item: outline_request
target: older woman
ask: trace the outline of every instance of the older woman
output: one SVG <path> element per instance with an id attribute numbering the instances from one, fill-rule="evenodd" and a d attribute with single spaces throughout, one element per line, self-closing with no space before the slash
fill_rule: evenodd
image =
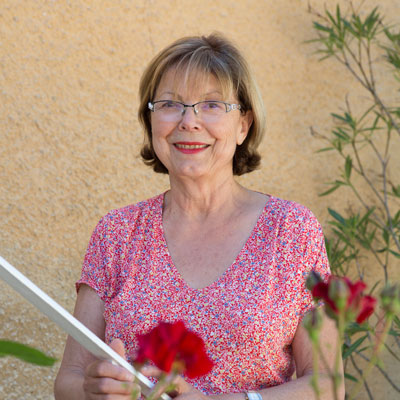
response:
<path id="1" fill-rule="evenodd" d="M 92 236 L 84 262 L 81 279 L 77 283 L 78 294 L 75 315 L 102 339 L 131 361 L 137 348 L 136 334 L 147 332 L 159 322 L 183 320 L 187 327 L 202 337 L 209 355 L 216 365 L 208 375 L 192 380 L 178 379 L 177 396 L 187 399 L 199 399 L 209 396 L 225 400 L 282 399 L 295 395 L 297 399 L 308 399 L 313 396 L 309 381 L 312 370 L 311 344 L 300 322 L 305 313 L 312 308 L 312 299 L 305 286 L 305 278 L 312 269 L 327 277 L 329 270 L 321 227 L 311 212 L 301 205 L 247 189 L 236 182 L 234 176 L 250 172 L 259 166 L 260 158 L 256 150 L 264 133 L 265 117 L 262 101 L 246 62 L 236 48 L 220 35 L 179 39 L 155 57 L 146 70 L 141 81 L 139 118 L 144 127 L 146 141 L 141 153 L 145 162 L 157 172 L 169 174 L 170 190 L 151 199 L 113 211 L 101 219 Z M 126 371 L 105 361 L 96 360 L 69 337 L 55 387 L 56 399 L 128 399 L 134 385 L 132 376 Z M 336 340 L 335 328 L 325 320 L 321 338 L 327 361 L 331 360 Z M 144 373 L 149 376 L 158 376 L 156 367 L 149 367 Z M 324 398 L 329 398 L 329 385 L 320 385 L 327 388 Z M 290 380 L 295 371 L 298 379 Z"/>

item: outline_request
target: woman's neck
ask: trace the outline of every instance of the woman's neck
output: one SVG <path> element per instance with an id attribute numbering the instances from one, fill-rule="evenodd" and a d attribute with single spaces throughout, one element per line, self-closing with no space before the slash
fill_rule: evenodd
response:
<path id="1" fill-rule="evenodd" d="M 220 217 L 227 215 L 231 215 L 233 211 L 241 207 L 250 195 L 250 191 L 244 188 L 236 182 L 232 175 L 224 180 L 215 181 L 196 179 L 197 180 L 185 179 L 176 179 L 170 177 L 171 190 L 166 193 L 164 205 L 164 214 L 182 215 L 186 218 L 201 220 L 216 215 Z"/>

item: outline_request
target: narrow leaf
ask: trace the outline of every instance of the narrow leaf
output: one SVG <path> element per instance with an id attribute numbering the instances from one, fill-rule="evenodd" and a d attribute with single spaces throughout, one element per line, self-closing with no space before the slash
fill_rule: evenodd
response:
<path id="1" fill-rule="evenodd" d="M 330 215 L 338 221 L 343 224 L 345 224 L 346 221 L 345 220 L 339 213 L 334 210 L 330 208 L 328 208 L 328 211 Z"/>
<path id="2" fill-rule="evenodd" d="M 345 378 L 355 382 L 358 382 L 357 378 L 356 378 L 352 375 L 346 372 L 345 371 L 344 376 Z"/>
<path id="3" fill-rule="evenodd" d="M 13 356 L 22 360 L 26 362 L 42 366 L 52 366 L 56 361 L 56 359 L 48 356 L 42 352 L 32 347 L 17 342 L 6 340 L 0 340 L 0 357 Z"/>
<path id="4" fill-rule="evenodd" d="M 389 231 L 387 229 L 383 229 L 382 234 L 383 239 L 387 246 L 389 243 Z"/>
<path id="5" fill-rule="evenodd" d="M 351 175 L 352 167 L 352 160 L 350 156 L 348 156 L 346 157 L 345 166 L 345 175 L 347 180 L 349 180 Z"/>
<path id="6" fill-rule="evenodd" d="M 327 148 L 323 148 L 316 151 L 316 153 L 326 152 L 327 151 L 333 150 L 336 148 L 332 147 L 325 147 Z"/>
<path id="7" fill-rule="evenodd" d="M 332 31 L 332 29 L 328 27 L 322 25 L 317 22 L 313 22 L 313 25 L 315 29 L 329 33 L 333 32 Z"/>
<path id="8" fill-rule="evenodd" d="M 335 113 L 331 113 L 331 116 L 344 122 L 348 122 L 346 118 L 340 115 Z"/>
<path id="9" fill-rule="evenodd" d="M 349 335 L 353 335 L 354 333 L 363 332 L 368 332 L 369 330 L 370 329 L 366 326 L 368 325 L 362 325 L 355 323 L 357 322 L 351 322 L 346 328 L 346 333 Z"/>
<path id="10" fill-rule="evenodd" d="M 390 249 L 387 250 L 395 256 L 395 257 L 400 258 L 400 253 L 394 251 Z"/>
<path id="11" fill-rule="evenodd" d="M 355 351 L 363 342 L 367 337 L 367 335 L 365 335 L 361 337 L 348 347 L 345 344 L 344 349 L 345 350 L 342 355 L 342 358 L 345 359 Z"/>
<path id="12" fill-rule="evenodd" d="M 326 191 L 320 194 L 319 193 L 319 197 L 321 197 L 329 194 L 333 192 L 338 189 L 340 185 L 335 185 Z"/>

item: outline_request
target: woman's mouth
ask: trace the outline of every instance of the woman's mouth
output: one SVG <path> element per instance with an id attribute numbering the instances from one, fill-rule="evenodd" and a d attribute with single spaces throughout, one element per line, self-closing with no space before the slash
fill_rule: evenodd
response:
<path id="1" fill-rule="evenodd" d="M 200 152 L 210 146 L 208 144 L 193 142 L 176 142 L 178 143 L 174 143 L 175 148 L 179 151 L 186 154 L 192 154 Z"/>

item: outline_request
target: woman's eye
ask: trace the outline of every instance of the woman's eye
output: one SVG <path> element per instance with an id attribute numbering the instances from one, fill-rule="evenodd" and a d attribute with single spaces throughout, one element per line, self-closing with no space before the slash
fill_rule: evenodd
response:
<path id="1" fill-rule="evenodd" d="M 215 110 L 222 109 L 223 104 L 222 104 L 218 102 L 207 102 L 205 103 L 204 104 L 205 108 L 211 110 Z"/>
<path id="2" fill-rule="evenodd" d="M 177 103 L 176 103 L 172 101 L 167 101 L 163 103 L 162 104 L 162 108 L 173 108 L 177 107 Z"/>

